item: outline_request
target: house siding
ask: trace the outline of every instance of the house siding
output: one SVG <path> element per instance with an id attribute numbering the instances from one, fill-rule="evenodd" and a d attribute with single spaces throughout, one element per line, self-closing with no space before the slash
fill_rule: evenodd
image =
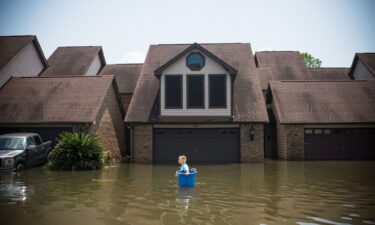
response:
<path id="1" fill-rule="evenodd" d="M 264 160 L 264 125 L 262 124 L 241 124 L 240 127 L 240 144 L 241 162 L 244 163 L 251 163 L 255 162 L 256 163 L 265 161 Z M 253 126 L 255 132 L 254 139 L 250 141 L 250 130 Z"/>
<path id="2" fill-rule="evenodd" d="M 162 116 L 186 116 L 184 115 L 193 116 L 231 116 L 231 104 L 232 86 L 231 77 L 223 67 L 218 63 L 202 53 L 205 57 L 205 66 L 199 71 L 191 71 L 186 65 L 186 57 L 183 57 L 177 61 L 165 70 L 162 75 L 160 79 L 160 93 L 161 99 L 160 103 L 161 113 Z M 183 105 L 182 109 L 165 109 L 165 75 L 183 75 L 183 92 Z M 222 109 L 209 109 L 209 83 L 208 76 L 211 74 L 225 74 L 227 80 L 226 97 L 227 107 Z M 204 95 L 205 109 L 187 109 L 187 79 L 187 75 L 195 75 L 193 74 L 200 75 L 204 74 Z"/>
<path id="3" fill-rule="evenodd" d="M 99 55 L 97 55 L 94 59 L 92 63 L 85 74 L 85 76 L 90 76 L 97 75 L 99 71 L 102 66 L 102 65 Z"/>
<path id="4" fill-rule="evenodd" d="M 132 146 L 133 151 L 132 153 L 133 157 L 133 161 L 136 163 L 152 163 L 153 157 L 153 128 L 151 124 L 135 124 L 132 131 L 133 135 Z"/>
<path id="5" fill-rule="evenodd" d="M 374 77 L 366 67 L 363 63 L 362 61 L 358 60 L 355 66 L 354 73 L 353 71 L 353 76 L 355 80 L 371 80 L 375 79 Z"/>
<path id="6" fill-rule="evenodd" d="M 94 130 L 95 134 L 97 134 L 101 140 L 108 154 L 115 159 L 118 159 L 125 156 L 125 129 L 123 119 L 118 101 L 114 90 L 111 85 L 109 89 L 104 101 L 104 103 L 101 109 L 95 125 Z"/>
<path id="7" fill-rule="evenodd" d="M 37 76 L 44 70 L 44 65 L 33 42 L 30 42 L 9 62 L 0 70 L 0 88 L 7 82 L 10 77 L 15 76 Z"/>

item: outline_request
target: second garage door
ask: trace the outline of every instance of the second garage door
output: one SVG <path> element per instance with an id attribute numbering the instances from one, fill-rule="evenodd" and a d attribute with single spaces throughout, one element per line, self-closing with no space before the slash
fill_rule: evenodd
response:
<path id="1" fill-rule="evenodd" d="M 316 128 L 312 129 L 305 129 L 305 159 L 308 160 L 371 160 L 375 159 L 375 129 L 371 128 L 341 128 L 325 129 Z"/>
<path id="2" fill-rule="evenodd" d="M 187 156 L 189 163 L 238 163 L 240 160 L 240 133 L 238 128 L 206 128 L 186 129 L 165 128 L 161 129 L 154 129 L 154 148 L 153 159 L 155 163 L 177 163 L 177 157 L 183 154 Z"/>

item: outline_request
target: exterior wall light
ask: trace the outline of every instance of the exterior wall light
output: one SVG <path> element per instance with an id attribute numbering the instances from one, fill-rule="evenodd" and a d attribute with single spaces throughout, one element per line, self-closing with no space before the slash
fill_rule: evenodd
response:
<path id="1" fill-rule="evenodd" d="M 249 131 L 250 136 L 250 140 L 253 141 L 254 139 L 255 134 L 255 130 L 253 126 L 252 125 Z"/>

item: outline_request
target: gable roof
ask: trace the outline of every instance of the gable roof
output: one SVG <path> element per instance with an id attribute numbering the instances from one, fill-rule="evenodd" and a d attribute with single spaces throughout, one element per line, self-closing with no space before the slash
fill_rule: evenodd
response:
<path id="1" fill-rule="evenodd" d="M 0 36 L 0 69 L 4 66 L 10 61 L 11 61 L 14 56 L 18 54 L 18 52 L 22 50 L 25 46 L 31 42 L 33 42 L 41 59 L 41 60 L 45 67 L 49 66 L 48 65 L 47 61 L 44 55 L 37 38 L 35 35 L 26 35 L 22 36 Z"/>
<path id="2" fill-rule="evenodd" d="M 350 68 L 327 68 L 321 67 L 323 68 L 309 68 L 310 73 L 313 80 L 349 80 L 350 78 L 348 74 Z"/>
<path id="3" fill-rule="evenodd" d="M 298 51 L 264 51 L 260 52 L 256 52 L 255 57 L 256 62 L 258 68 L 270 68 L 273 75 L 268 75 L 269 78 L 272 78 L 272 80 L 311 80 L 312 78 L 310 73 Z M 260 77 L 259 80 L 263 80 L 263 84 L 268 82 L 265 77 Z M 262 85 L 262 89 L 265 90 L 267 86 Z M 263 73 L 258 75 L 261 76 Z"/>
<path id="4" fill-rule="evenodd" d="M 349 80 L 347 81 L 270 81 L 270 88 L 267 93 L 269 102 L 270 97 L 274 104 L 276 113 L 274 112 L 280 123 L 375 123 L 375 81 L 355 81 Z"/>
<path id="5" fill-rule="evenodd" d="M 375 77 L 375 53 L 356 53 L 351 67 L 349 73 L 350 76 L 353 80 L 353 73 L 358 60 L 360 60 L 373 76 Z"/>
<path id="6" fill-rule="evenodd" d="M 107 64 L 102 70 L 99 74 L 104 75 L 112 74 L 115 76 L 117 84 L 119 89 L 119 93 L 124 94 L 131 94 L 133 93 L 136 86 L 141 69 L 143 64 Z"/>
<path id="7" fill-rule="evenodd" d="M 237 75 L 237 70 L 227 63 L 208 50 L 197 43 L 194 43 L 181 52 L 171 59 L 159 67 L 154 71 L 154 73 L 157 77 L 161 76 L 163 71 L 171 65 L 194 49 L 196 49 L 200 51 L 218 63 L 226 69 L 230 75 L 235 76 Z"/>
<path id="8" fill-rule="evenodd" d="M 41 76 L 52 76 L 69 75 L 67 76 L 76 75 L 84 75 L 88 70 L 98 53 L 103 66 L 106 64 L 102 48 L 101 46 L 70 46 L 68 47 L 58 47 L 48 59 L 49 67 L 43 72 Z"/>
<path id="9" fill-rule="evenodd" d="M 201 46 L 224 61 L 233 66 L 238 72 L 233 84 L 233 122 L 263 122 L 268 121 L 268 117 L 259 82 L 255 72 L 256 67 L 253 58 L 250 44 L 246 43 L 238 43 L 234 44 L 201 44 Z M 191 45 L 187 44 L 168 44 L 166 45 L 151 45 L 144 63 L 141 70 L 136 88 L 125 119 L 126 122 L 160 122 L 159 111 L 159 93 L 160 81 L 154 74 L 155 70 L 186 50 Z M 181 123 L 184 119 L 180 119 Z"/>
<path id="10" fill-rule="evenodd" d="M 95 120 L 109 88 L 113 87 L 114 76 L 92 76 L 88 77 L 78 76 L 71 77 L 13 77 L 8 82 L 0 91 L 0 124 L 29 123 L 89 123 Z"/>
<path id="11" fill-rule="evenodd" d="M 272 72 L 271 68 L 267 67 L 263 67 L 265 68 L 258 68 L 256 69 L 258 78 L 259 78 L 262 90 L 265 91 L 267 90 L 268 86 L 268 82 L 275 79 Z"/>

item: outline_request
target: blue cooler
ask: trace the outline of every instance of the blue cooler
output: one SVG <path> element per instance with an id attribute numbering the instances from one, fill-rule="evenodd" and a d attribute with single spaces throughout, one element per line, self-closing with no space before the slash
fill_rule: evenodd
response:
<path id="1" fill-rule="evenodd" d="M 195 185 L 195 179 L 197 171 L 195 170 L 190 170 L 188 175 L 183 174 L 179 173 L 178 176 L 178 186 L 181 187 L 194 187 Z"/>

